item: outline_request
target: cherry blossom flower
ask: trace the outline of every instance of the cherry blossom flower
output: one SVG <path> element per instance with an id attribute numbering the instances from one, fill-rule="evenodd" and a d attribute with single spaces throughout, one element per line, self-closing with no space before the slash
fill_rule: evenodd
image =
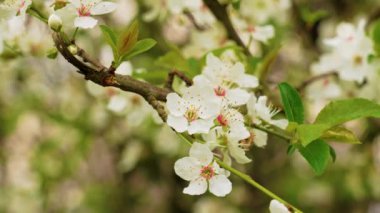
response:
<path id="1" fill-rule="evenodd" d="M 365 35 L 365 21 L 361 20 L 357 27 L 349 23 L 342 23 L 337 26 L 336 33 L 336 37 L 324 40 L 324 42 L 331 50 L 321 56 L 319 61 L 311 66 L 312 72 L 318 74 L 333 71 L 337 71 L 341 79 L 348 81 L 354 81 L 361 83 L 375 70 L 375 66 L 369 63 L 368 58 L 370 55 L 374 53 L 372 40 Z"/>
<path id="2" fill-rule="evenodd" d="M 290 213 L 290 212 L 287 207 L 283 204 L 276 200 L 272 200 L 269 207 L 270 213 Z"/>
<path id="3" fill-rule="evenodd" d="M 13 17 L 14 16 L 20 16 L 24 17 L 26 13 L 26 11 L 31 4 L 32 2 L 32 0 L 5 0 L 4 2 L 0 4 L 0 19 L 2 18 L 9 19 Z"/>
<path id="4" fill-rule="evenodd" d="M 74 25 L 75 27 L 84 28 L 86 29 L 95 27 L 98 21 L 90 16 L 97 15 L 101 15 L 109 13 L 115 10 L 117 6 L 115 3 L 106 1 L 107 2 L 104 2 L 100 0 L 71 0 L 72 5 L 76 8 L 77 16 L 78 16 L 74 21 Z"/>
<path id="5" fill-rule="evenodd" d="M 191 195 L 199 195 L 205 193 L 209 189 L 211 193 L 219 197 L 223 197 L 230 193 L 232 189 L 232 184 L 227 177 L 229 173 L 220 167 L 213 159 L 213 154 L 210 150 L 207 145 L 196 142 L 194 142 L 189 152 L 189 157 L 185 157 L 180 159 L 175 162 L 174 169 L 176 174 L 185 180 L 190 181 L 189 187 L 184 188 L 183 193 Z"/>
<path id="6" fill-rule="evenodd" d="M 243 64 L 239 62 L 235 63 L 224 62 L 215 56 L 211 53 L 208 53 L 206 60 L 206 65 L 203 70 L 202 74 L 195 77 L 194 80 L 194 84 L 197 85 L 212 87 L 214 91 L 214 95 L 220 99 L 225 100 L 232 106 L 239 106 L 245 104 L 248 100 L 250 96 L 248 92 L 241 88 L 254 88 L 258 86 L 258 80 L 255 76 L 249 75 L 245 73 L 245 69 Z"/>
<path id="7" fill-rule="evenodd" d="M 168 94 L 167 99 L 167 106 L 169 113 L 167 121 L 168 125 L 174 128 L 178 132 L 183 132 L 188 131 L 189 134 L 200 133 L 207 133 L 213 125 L 213 121 L 216 117 L 218 113 L 220 102 L 213 94 L 213 90 L 208 90 L 208 88 L 203 87 L 193 86 L 185 89 L 182 97 L 175 93 Z"/>
<path id="8" fill-rule="evenodd" d="M 248 112 L 252 119 L 253 123 L 258 124 L 262 124 L 263 120 L 266 123 L 276 126 L 280 128 L 285 129 L 288 125 L 288 121 L 287 119 L 283 119 L 275 120 L 271 118 L 276 115 L 279 111 L 275 109 L 270 105 L 268 107 L 267 102 L 267 97 L 265 96 L 261 96 L 257 99 L 253 94 L 247 104 Z"/>

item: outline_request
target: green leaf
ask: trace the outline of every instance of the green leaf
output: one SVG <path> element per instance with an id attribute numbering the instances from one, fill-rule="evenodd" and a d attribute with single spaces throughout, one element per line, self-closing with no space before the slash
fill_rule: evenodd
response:
<path id="1" fill-rule="evenodd" d="M 377 55 L 380 55 L 380 19 L 375 22 L 374 22 L 372 29 L 371 36 L 374 43 L 375 49 L 375 50 L 377 53 Z"/>
<path id="2" fill-rule="evenodd" d="M 118 52 L 120 56 L 123 55 L 127 54 L 135 45 L 137 41 L 139 32 L 138 23 L 137 21 L 134 21 L 121 35 L 118 40 L 117 45 Z"/>
<path id="3" fill-rule="evenodd" d="M 47 57 L 50 59 L 54 59 L 58 56 L 58 52 L 57 48 L 53 48 L 47 51 Z"/>
<path id="4" fill-rule="evenodd" d="M 142 53 L 147 51 L 152 48 L 152 47 L 156 45 L 157 42 L 153 39 L 150 38 L 146 39 L 145 39 L 138 41 L 130 51 L 124 55 L 121 56 L 121 61 L 129 60 L 131 58 Z"/>
<path id="5" fill-rule="evenodd" d="M 322 140 L 321 139 L 317 139 L 305 147 L 299 147 L 299 150 L 301 154 L 307 161 L 313 169 L 314 171 L 317 175 L 321 175 L 325 170 L 328 164 L 328 162 L 330 158 L 330 149 L 329 145 Z"/>
<path id="6" fill-rule="evenodd" d="M 301 125 L 304 121 L 304 109 L 301 98 L 296 90 L 288 84 L 286 83 L 282 83 L 278 85 L 281 95 L 282 102 L 284 106 L 285 113 L 287 118 L 290 122 L 295 122 Z"/>
<path id="7" fill-rule="evenodd" d="M 352 120 L 365 117 L 380 117 L 380 105 L 368 100 L 360 98 L 353 99 L 334 101 L 327 105 L 318 115 L 314 124 L 303 124 L 298 126 L 297 129 L 298 138 L 304 146 L 317 139 L 323 135 L 326 131 L 343 123 Z M 348 136 L 347 133 L 346 131 L 346 136 Z"/>
<path id="8" fill-rule="evenodd" d="M 325 131 L 321 137 L 321 139 L 328 141 L 333 141 L 346 143 L 355 144 L 359 144 L 361 143 L 354 133 L 347 129 L 341 126 L 337 126 Z"/>
<path id="9" fill-rule="evenodd" d="M 336 160 L 336 153 L 334 149 L 330 146 L 329 145 L 329 149 L 330 155 L 331 157 L 333 162 L 337 161 Z"/>
<path id="10" fill-rule="evenodd" d="M 105 39 L 108 44 L 114 49 L 114 48 L 116 49 L 117 42 L 117 38 L 113 30 L 107 26 L 105 25 L 100 25 L 100 28 Z"/>

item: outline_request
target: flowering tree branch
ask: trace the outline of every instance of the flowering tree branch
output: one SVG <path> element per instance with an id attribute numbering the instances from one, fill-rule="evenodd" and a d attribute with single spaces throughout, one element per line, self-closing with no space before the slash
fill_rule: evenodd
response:
<path id="1" fill-rule="evenodd" d="M 330 76 L 337 76 L 338 74 L 338 73 L 334 71 L 330 71 L 332 72 L 329 72 L 314 76 L 306 80 L 297 87 L 297 90 L 301 92 L 302 91 L 309 85 L 316 81 L 326 78 Z"/>
<path id="2" fill-rule="evenodd" d="M 169 72 L 167 80 L 165 84 L 165 87 L 172 90 L 173 89 L 172 86 L 175 76 L 176 76 L 186 83 L 186 86 L 191 86 L 193 83 L 192 79 L 188 78 L 184 73 L 177 70 L 173 70 Z"/>
<path id="3" fill-rule="evenodd" d="M 241 46 L 246 54 L 250 56 L 251 56 L 251 54 L 249 50 L 245 45 L 241 39 L 233 26 L 233 25 L 227 11 L 227 5 L 223 5 L 218 2 L 219 1 L 213 0 L 203 0 L 203 1 L 207 6 L 216 18 L 218 20 L 222 23 L 225 28 L 227 32 L 228 38 L 229 38 L 237 43 L 237 45 Z"/>

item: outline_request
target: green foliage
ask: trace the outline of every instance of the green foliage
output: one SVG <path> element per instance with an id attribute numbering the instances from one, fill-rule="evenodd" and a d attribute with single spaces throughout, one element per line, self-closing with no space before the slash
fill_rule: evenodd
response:
<path id="1" fill-rule="evenodd" d="M 372 39 L 374 43 L 374 47 L 377 54 L 378 55 L 380 55 L 380 19 L 378 20 L 373 24 L 371 36 L 372 36 Z"/>
<path id="2" fill-rule="evenodd" d="M 328 164 L 330 157 L 330 149 L 329 145 L 322 140 L 321 139 L 317 139 L 305 147 L 298 147 L 299 150 L 302 156 L 306 159 L 313 169 L 314 171 L 317 175 L 321 175 L 325 170 Z"/>
<path id="3" fill-rule="evenodd" d="M 137 21 L 135 21 L 118 37 L 112 29 L 105 25 L 100 26 L 101 30 L 106 41 L 111 47 L 113 51 L 114 59 L 113 66 L 117 67 L 122 62 L 130 59 L 135 56 L 145 52 L 155 46 L 157 42 L 153 39 L 149 38 L 141 40 L 138 40 L 139 30 Z"/>
<path id="4" fill-rule="evenodd" d="M 282 102 L 283 104 L 287 119 L 291 122 L 295 122 L 299 124 L 302 124 L 304 120 L 304 109 L 301 98 L 296 90 L 288 84 L 284 82 L 278 85 L 281 95 Z"/>
<path id="5" fill-rule="evenodd" d="M 49 50 L 48 49 L 47 56 L 49 59 L 55 59 L 58 55 L 58 50 L 55 48 L 53 48 Z"/>
<path id="6" fill-rule="evenodd" d="M 338 132 L 332 132 L 336 126 L 346 122 L 352 120 L 365 117 L 380 117 L 380 106 L 373 102 L 365 99 L 359 98 L 354 99 L 334 101 L 327 105 L 318 115 L 314 124 L 305 124 L 299 125 L 297 129 L 298 137 L 302 144 L 305 146 L 322 136 L 329 137 L 333 134 L 335 138 L 345 138 L 344 142 L 357 143 L 356 139 L 348 131 L 344 131 L 340 128 Z M 328 132 L 324 135 L 327 130 L 331 130 Z"/>
<path id="7" fill-rule="evenodd" d="M 319 10 L 313 11 L 309 8 L 305 7 L 302 7 L 301 10 L 301 15 L 303 20 L 309 25 L 313 25 L 317 22 L 326 17 L 329 15 L 328 11 L 324 10 Z"/>

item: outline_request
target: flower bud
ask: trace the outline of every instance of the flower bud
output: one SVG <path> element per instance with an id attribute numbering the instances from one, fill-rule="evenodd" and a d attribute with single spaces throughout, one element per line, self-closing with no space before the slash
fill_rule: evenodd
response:
<path id="1" fill-rule="evenodd" d="M 73 45 L 68 46 L 68 48 L 69 52 L 73 55 L 76 55 L 78 53 L 78 49 L 77 46 L 76 46 L 72 44 Z"/>
<path id="2" fill-rule="evenodd" d="M 62 26 L 62 22 L 61 18 L 57 15 L 56 14 L 52 14 L 52 16 L 51 14 L 48 20 L 48 24 L 51 29 L 57 32 L 59 32 L 61 30 Z"/>

